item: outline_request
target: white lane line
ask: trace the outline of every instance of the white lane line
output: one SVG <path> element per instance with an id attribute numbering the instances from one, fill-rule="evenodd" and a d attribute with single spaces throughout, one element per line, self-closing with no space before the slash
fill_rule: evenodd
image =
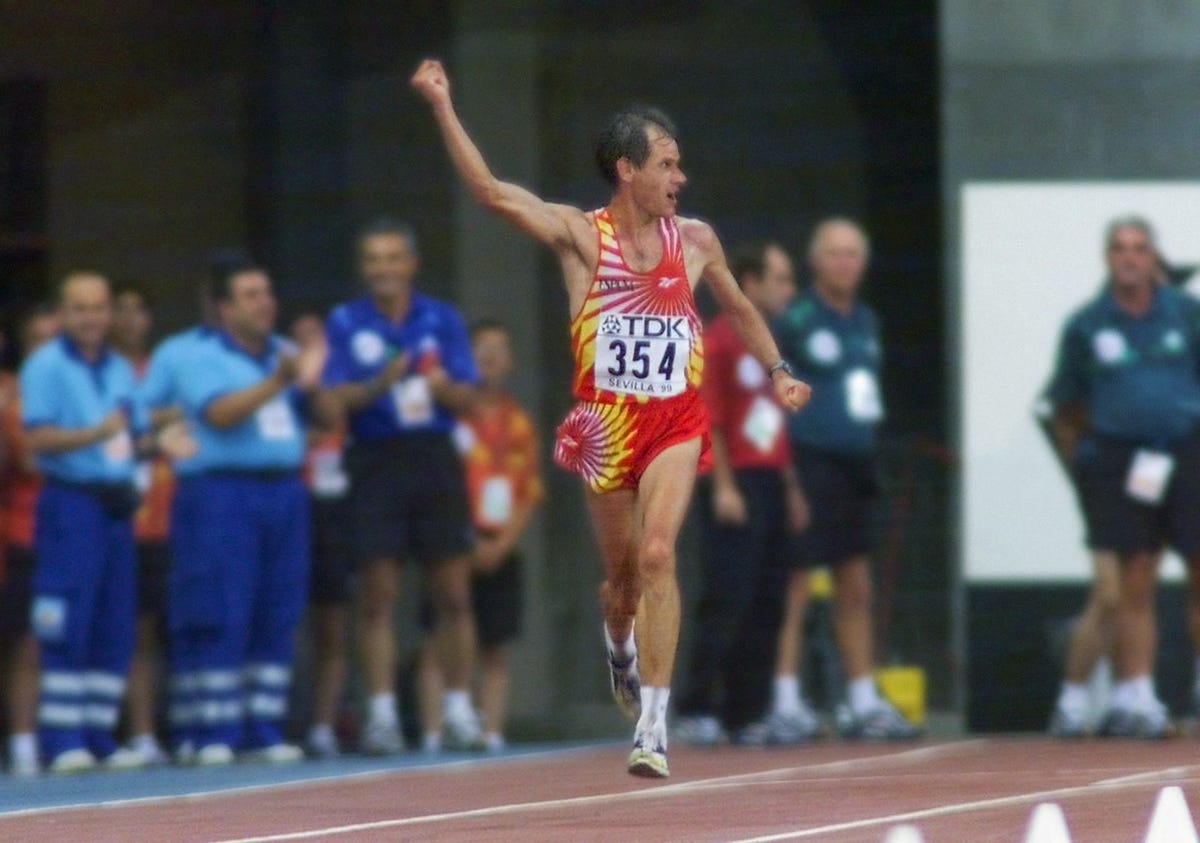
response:
<path id="1" fill-rule="evenodd" d="M 808 772 L 831 772 L 890 762 L 915 763 L 942 755 L 954 754 L 964 749 L 974 749 L 989 742 L 985 739 L 960 741 L 908 750 L 822 763 L 766 770 L 698 780 L 631 791 L 622 791 L 586 796 L 500 805 L 481 808 L 376 821 L 324 828 L 224 840 L 217 843 L 265 843 L 333 836 L 459 820 L 483 818 L 594 805 L 629 800 L 659 799 L 709 788 L 726 786 L 776 777 L 791 777 Z"/>
<path id="2" fill-rule="evenodd" d="M 1148 779 L 1149 773 L 1095 782 L 1089 784 L 937 806 L 931 808 L 832 824 L 805 829 L 726 841 L 729 843 L 773 843 L 814 837 L 841 832 L 901 823 L 1003 807 L 1063 799 L 1130 788 L 1156 786 L 1164 780 L 1174 780 L 1178 783 L 1191 785 L 1200 780 L 1196 778 L 1177 779 L 1166 774 L 1175 767 L 1156 772 L 1158 779 Z"/>

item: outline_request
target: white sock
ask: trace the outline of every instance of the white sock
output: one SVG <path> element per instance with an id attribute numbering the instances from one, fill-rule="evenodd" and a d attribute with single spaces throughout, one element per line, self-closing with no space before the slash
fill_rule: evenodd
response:
<path id="1" fill-rule="evenodd" d="M 141 752 L 152 752 L 160 750 L 157 738 L 152 733 L 144 733 L 133 736 L 130 740 L 130 747 Z"/>
<path id="2" fill-rule="evenodd" d="M 640 690 L 641 706 L 642 712 L 637 725 L 637 732 L 649 732 L 661 740 L 663 747 L 666 748 L 666 723 L 670 689 L 665 687 L 642 686 Z"/>
<path id="3" fill-rule="evenodd" d="M 881 705 L 882 701 L 879 696 L 872 676 L 869 674 L 850 681 L 847 686 L 848 701 L 852 712 L 857 716 L 864 716 Z"/>
<path id="4" fill-rule="evenodd" d="M 603 626 L 604 630 L 604 636 L 607 650 L 610 655 L 620 660 L 624 660 L 637 656 L 637 650 L 634 632 L 632 622 L 629 635 L 625 642 L 619 645 L 614 642 L 609 631 L 606 622 Z"/>
<path id="5" fill-rule="evenodd" d="M 1136 677 L 1130 680 L 1133 691 L 1133 702 L 1135 707 L 1149 703 L 1157 702 L 1156 694 L 1151 676 L 1149 674 Z"/>
<path id="6" fill-rule="evenodd" d="M 774 711 L 783 713 L 798 712 L 801 707 L 801 686 L 799 677 L 795 675 L 778 675 L 774 677 L 773 689 L 774 687 L 773 705 Z"/>
<path id="7" fill-rule="evenodd" d="M 438 732 L 425 732 L 422 738 L 422 748 L 425 753 L 438 753 L 441 749 L 441 734 Z"/>
<path id="8" fill-rule="evenodd" d="M 10 759 L 13 763 L 31 764 L 36 762 L 38 757 L 36 735 L 32 733 L 19 733 L 11 735 L 8 742 Z"/>
<path id="9" fill-rule="evenodd" d="M 1119 681 L 1115 685 L 1111 697 L 1111 707 L 1115 709 L 1127 710 L 1133 707 L 1136 698 L 1135 681 L 1127 679 Z"/>
<path id="10" fill-rule="evenodd" d="M 398 715 L 396 707 L 395 694 L 386 692 L 372 695 L 369 700 L 369 720 L 373 723 L 378 723 L 390 725 L 396 725 L 398 721 Z"/>
<path id="11" fill-rule="evenodd" d="M 1088 685 L 1084 683 L 1076 683 L 1063 681 L 1057 703 L 1058 707 L 1068 714 L 1082 717 L 1087 713 L 1090 702 L 1090 690 Z"/>
<path id="12" fill-rule="evenodd" d="M 485 749 L 490 752 L 496 752 L 505 748 L 506 742 L 502 734 L 498 732 L 491 731 L 484 734 Z"/>
<path id="13" fill-rule="evenodd" d="M 460 718 L 472 715 L 471 702 L 469 692 L 464 689 L 446 690 L 443 696 L 443 716 L 448 719 Z"/>
<path id="14" fill-rule="evenodd" d="M 308 743 L 315 747 L 331 747 L 336 745 L 336 739 L 331 725 L 323 723 L 313 724 L 308 735 Z"/>

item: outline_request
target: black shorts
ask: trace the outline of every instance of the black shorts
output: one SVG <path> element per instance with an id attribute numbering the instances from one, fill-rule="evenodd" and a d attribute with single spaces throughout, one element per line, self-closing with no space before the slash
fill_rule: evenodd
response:
<path id="1" fill-rule="evenodd" d="M 171 566 L 170 548 L 167 542 L 148 541 L 136 543 L 137 571 L 137 610 L 139 616 L 153 615 L 165 619 L 167 607 L 167 583 Z"/>
<path id="2" fill-rule="evenodd" d="M 311 496 L 312 532 L 311 574 L 309 597 L 311 602 L 321 605 L 335 605 L 348 602 L 351 596 L 354 571 L 349 509 L 345 498 L 325 498 Z"/>
<path id="3" fill-rule="evenodd" d="M 1074 472 L 1086 524 L 1088 547 L 1094 550 L 1109 550 L 1121 554 L 1158 551 L 1168 545 L 1187 558 L 1200 552 L 1200 435 L 1195 435 L 1169 450 L 1176 461 L 1163 500 L 1153 506 L 1134 500 L 1125 491 L 1126 479 L 1138 445 L 1103 439 L 1091 441 L 1075 461 Z"/>
<path id="4" fill-rule="evenodd" d="M 838 565 L 860 556 L 869 555 L 874 547 L 880 485 L 876 461 L 873 456 L 840 455 L 795 446 L 794 455 L 796 470 L 810 509 L 810 525 L 799 537 L 797 559 L 800 567 L 807 568 Z"/>
<path id="5" fill-rule="evenodd" d="M 508 554 L 495 571 L 489 573 L 473 572 L 471 586 L 472 608 L 478 642 L 482 645 L 493 646 L 506 643 L 515 639 L 520 635 L 523 609 L 523 592 L 522 561 L 518 551 L 513 551 Z M 421 603 L 419 613 L 419 625 L 424 632 L 429 633 L 434 629 L 434 614 L 431 600 L 426 594 Z"/>
<path id="6" fill-rule="evenodd" d="M 0 642 L 7 643 L 14 641 L 30 630 L 30 610 L 32 599 L 32 582 L 35 560 L 33 549 L 10 544 L 5 550 L 5 561 L 3 578 L 0 582 Z"/>
<path id="7" fill-rule="evenodd" d="M 354 531 L 356 559 L 365 564 L 384 559 L 432 564 L 469 553 L 473 540 L 463 465 L 449 433 L 409 433 L 388 438 L 355 442 L 346 451 L 344 462 L 352 483 L 347 500 Z"/>

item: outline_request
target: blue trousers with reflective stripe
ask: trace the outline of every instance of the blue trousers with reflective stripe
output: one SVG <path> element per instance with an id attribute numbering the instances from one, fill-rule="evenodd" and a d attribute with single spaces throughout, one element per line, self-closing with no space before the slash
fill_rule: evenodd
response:
<path id="1" fill-rule="evenodd" d="M 198 747 L 218 743 L 248 750 L 282 741 L 281 725 L 286 715 L 295 630 L 307 599 L 310 524 L 308 497 L 299 478 L 259 479 L 241 476 L 206 475 L 181 480 L 178 490 L 181 519 L 186 511 L 190 523 L 173 537 L 174 566 L 170 575 L 168 618 L 171 642 L 172 688 L 172 717 L 180 736 Z"/>
<path id="2" fill-rule="evenodd" d="M 135 549 L 131 518 L 107 514 L 93 498 L 81 491 L 48 483 L 41 492 L 36 509 L 35 546 L 36 562 L 30 623 L 41 648 L 39 728 L 43 754 L 49 761 L 66 750 L 88 748 L 101 759 L 117 748 L 113 736 L 133 648 L 136 610 Z"/>

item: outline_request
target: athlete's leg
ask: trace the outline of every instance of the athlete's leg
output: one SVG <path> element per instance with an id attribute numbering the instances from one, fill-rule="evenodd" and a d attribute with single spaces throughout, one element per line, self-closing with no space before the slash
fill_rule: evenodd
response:
<path id="1" fill-rule="evenodd" d="M 697 438 L 667 448 L 650 462 L 641 479 L 637 499 L 638 548 L 637 571 L 642 593 L 638 606 L 637 619 L 640 671 L 644 686 L 669 688 L 680 627 L 680 597 L 676 573 L 676 541 L 688 508 L 695 481 L 701 443 Z"/>
<path id="2" fill-rule="evenodd" d="M 834 628 L 845 676 L 849 682 L 869 676 L 873 666 L 873 634 L 871 612 L 872 588 L 869 562 L 866 556 L 857 556 L 833 568 L 832 572 L 835 584 L 835 605 Z"/>
<path id="3" fill-rule="evenodd" d="M 1117 555 L 1109 551 L 1093 551 L 1093 580 L 1088 602 L 1083 612 L 1077 620 L 1071 633 L 1064 674 L 1066 682 L 1082 684 L 1088 681 L 1099 659 L 1108 653 L 1112 645 L 1115 622 L 1120 593 L 1120 568 Z"/>
<path id="4" fill-rule="evenodd" d="M 613 642 L 621 648 L 630 637 L 641 594 L 640 582 L 637 569 L 637 539 L 635 523 L 635 493 L 625 488 L 600 494 L 585 485 L 589 515 L 604 571 L 604 579 L 600 588 L 600 603 L 606 629 Z"/>

